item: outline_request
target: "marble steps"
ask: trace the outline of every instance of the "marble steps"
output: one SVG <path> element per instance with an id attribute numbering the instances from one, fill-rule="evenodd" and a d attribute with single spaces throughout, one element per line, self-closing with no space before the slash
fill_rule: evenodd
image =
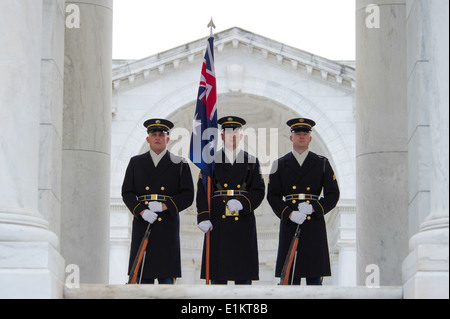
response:
<path id="1" fill-rule="evenodd" d="M 375 288 L 368 288 L 363 286 L 351 287 L 323 286 L 321 287 L 307 286 L 288 287 L 284 286 L 227 286 L 181 285 L 174 285 L 170 286 L 162 285 L 111 285 L 89 284 L 83 284 L 78 288 L 64 288 L 64 298 L 67 299 L 403 299 L 403 289 L 399 286 L 394 286 Z"/>

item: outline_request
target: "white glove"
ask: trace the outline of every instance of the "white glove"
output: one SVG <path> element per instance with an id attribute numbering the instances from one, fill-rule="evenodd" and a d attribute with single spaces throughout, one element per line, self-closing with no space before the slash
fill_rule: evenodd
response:
<path id="1" fill-rule="evenodd" d="M 308 215 L 312 214 L 313 207 L 312 206 L 312 205 L 305 202 L 303 202 L 298 205 L 298 209 L 299 211 Z"/>
<path id="2" fill-rule="evenodd" d="M 149 202 L 148 206 L 150 211 L 157 212 L 162 212 L 162 204 L 161 202 L 153 201 L 151 202 Z"/>
<path id="3" fill-rule="evenodd" d="M 238 200 L 234 199 L 232 199 L 228 201 L 227 205 L 230 211 L 239 211 L 243 209 L 242 203 Z"/>
<path id="4" fill-rule="evenodd" d="M 157 218 L 159 216 L 154 212 L 149 210 L 145 210 L 142 215 L 142 217 L 143 219 L 151 224 L 153 224 Z"/>
<path id="5" fill-rule="evenodd" d="M 307 218 L 307 214 L 303 212 L 297 211 L 293 211 L 290 217 L 291 221 L 293 221 L 293 222 L 301 225 L 306 219 Z"/>
<path id="6" fill-rule="evenodd" d="M 207 233 L 208 231 L 212 231 L 213 229 L 212 222 L 211 224 L 210 220 L 206 220 L 201 222 L 198 224 L 198 227 L 202 232 Z"/>

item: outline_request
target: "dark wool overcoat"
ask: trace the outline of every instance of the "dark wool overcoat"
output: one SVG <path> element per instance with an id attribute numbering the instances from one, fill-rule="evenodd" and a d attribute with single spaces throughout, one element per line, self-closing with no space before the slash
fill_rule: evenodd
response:
<path id="1" fill-rule="evenodd" d="M 211 217 L 209 217 L 207 199 L 203 181 L 207 177 L 199 176 L 197 198 L 198 222 L 210 219 L 213 226 L 211 233 L 210 264 L 210 280 L 259 280 L 259 268 L 255 211 L 265 197 L 265 185 L 261 174 L 259 161 L 254 157 L 243 151 L 239 153 L 233 165 L 228 162 L 222 150 L 215 155 L 223 158 L 221 162 L 215 162 L 214 177 L 212 178 L 213 194 L 211 205 Z M 236 199 L 240 201 L 243 207 L 238 216 L 226 216 L 226 204 L 231 199 Z M 205 278 L 206 257 L 204 244 L 202 261 L 201 278 Z M 220 191 L 224 194 L 228 191 L 232 191 L 238 195 L 219 195 L 216 191 Z"/>
<path id="2" fill-rule="evenodd" d="M 129 273 L 148 224 L 141 216 L 140 212 L 148 208 L 148 200 L 140 200 L 139 196 L 150 195 L 166 195 L 165 200 L 158 200 L 165 203 L 168 209 L 158 214 L 158 218 L 151 226 L 151 231 L 147 248 L 142 278 L 148 279 L 181 277 L 180 238 L 180 230 L 179 213 L 190 206 L 193 202 L 194 196 L 194 188 L 190 169 L 187 163 L 181 158 L 174 155 L 167 151 L 156 167 L 149 152 L 131 158 L 125 176 L 122 187 L 122 199 L 133 215 L 132 236 L 129 264 Z"/>
<path id="3" fill-rule="evenodd" d="M 301 194 L 322 196 L 316 200 L 308 199 L 309 203 L 313 206 L 314 211 L 311 215 L 301 226 L 294 277 L 296 278 L 330 276 L 331 274 L 326 228 L 324 216 L 334 208 L 338 202 L 340 193 L 336 177 L 328 160 L 310 151 L 301 167 L 291 152 L 275 162 L 269 179 L 267 199 L 274 212 L 280 219 L 279 244 L 275 275 L 280 277 L 290 245 L 296 229 L 297 225 L 288 218 L 291 213 L 298 210 L 298 205 L 307 199 L 300 200 L 298 199 L 286 200 L 285 197 L 294 194 Z"/>

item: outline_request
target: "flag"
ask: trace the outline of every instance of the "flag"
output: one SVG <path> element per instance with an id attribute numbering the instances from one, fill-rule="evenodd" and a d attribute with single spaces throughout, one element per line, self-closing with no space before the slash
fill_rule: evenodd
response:
<path id="1" fill-rule="evenodd" d="M 214 169 L 214 157 L 216 149 L 218 133 L 217 128 L 217 95 L 214 62 L 214 37 L 209 37 L 207 46 L 202 66 L 200 81 L 195 113 L 194 117 L 189 156 L 191 161 L 201 169 L 202 175 L 212 177 Z"/>

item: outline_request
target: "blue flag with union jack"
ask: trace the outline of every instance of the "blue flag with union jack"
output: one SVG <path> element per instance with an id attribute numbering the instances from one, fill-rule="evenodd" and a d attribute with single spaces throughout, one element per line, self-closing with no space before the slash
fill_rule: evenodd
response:
<path id="1" fill-rule="evenodd" d="M 217 128 L 217 98 L 216 81 L 214 63 L 214 37 L 209 37 L 208 43 L 203 61 L 195 113 L 189 154 L 190 160 L 200 168 L 203 176 L 207 176 L 212 177 L 214 169 L 214 158 L 217 142 L 218 133 Z"/>

